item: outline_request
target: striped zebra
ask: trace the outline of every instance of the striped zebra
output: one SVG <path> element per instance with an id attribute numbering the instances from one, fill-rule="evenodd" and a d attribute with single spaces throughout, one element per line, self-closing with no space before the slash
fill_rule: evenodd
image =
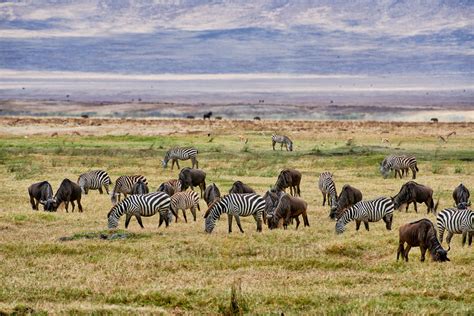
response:
<path id="1" fill-rule="evenodd" d="M 332 173 L 328 172 L 324 172 L 320 174 L 319 181 L 319 188 L 322 193 L 323 197 L 323 203 L 322 205 L 324 206 L 326 202 L 326 196 L 328 200 L 328 205 L 331 206 L 336 205 L 337 201 L 337 193 L 335 184 L 332 177 Z"/>
<path id="2" fill-rule="evenodd" d="M 120 202 L 121 194 L 123 193 L 125 198 L 126 198 L 128 194 L 132 194 L 132 191 L 135 183 L 139 181 L 141 181 L 147 185 L 148 185 L 147 179 L 144 176 L 140 175 L 135 175 L 131 176 L 120 176 L 116 181 L 113 191 L 111 195 L 111 201 L 114 205 L 118 202 Z"/>
<path id="3" fill-rule="evenodd" d="M 274 151 L 276 142 L 281 144 L 281 151 L 284 144 L 285 146 L 287 151 L 293 151 L 293 143 L 288 136 L 280 135 L 273 134 L 272 137 L 272 146 Z"/>
<path id="4" fill-rule="evenodd" d="M 448 234 L 446 238 L 446 241 L 448 245 L 448 251 L 450 248 L 450 243 L 452 238 L 454 234 L 462 234 L 462 245 L 465 246 L 467 234 L 469 234 L 469 247 L 472 243 L 472 238 L 474 234 L 474 211 L 467 209 L 447 208 L 437 214 L 437 226 L 438 230 L 439 242 L 442 243 L 443 239 L 444 231 L 447 230 Z"/>
<path id="5" fill-rule="evenodd" d="M 81 174 L 78 178 L 77 182 L 80 187 L 83 194 L 88 194 L 88 190 L 98 190 L 100 194 L 103 194 L 102 185 L 105 189 L 107 194 L 109 194 L 109 187 L 112 183 L 110 178 L 106 171 L 100 170 L 95 170 L 85 173 Z"/>
<path id="6" fill-rule="evenodd" d="M 192 163 L 192 167 L 193 169 L 196 165 L 196 168 L 198 168 L 198 162 L 196 158 L 198 151 L 197 149 L 189 147 L 190 148 L 180 147 L 174 147 L 167 151 L 162 162 L 163 169 L 164 168 L 166 168 L 169 160 L 171 160 L 172 161 L 171 170 L 173 170 L 173 167 L 176 162 L 176 164 L 179 170 L 180 168 L 178 161 L 179 160 L 186 160 L 191 159 Z"/>
<path id="7" fill-rule="evenodd" d="M 241 233 L 245 233 L 241 227 L 240 216 L 246 217 L 252 214 L 257 224 L 257 231 L 262 232 L 262 216 L 265 209 L 265 201 L 261 196 L 251 193 L 249 194 L 231 194 L 223 196 L 221 199 L 211 204 L 205 215 L 205 230 L 207 233 L 211 233 L 215 226 L 216 221 L 222 213 L 228 213 L 228 223 L 229 233 L 232 233 L 232 217 L 235 217 L 236 221 Z"/>
<path id="8" fill-rule="evenodd" d="M 196 206 L 200 212 L 199 199 L 199 194 L 193 191 L 187 191 L 183 192 L 179 192 L 173 195 L 171 199 L 170 209 L 176 219 L 177 223 L 179 210 L 182 210 L 183 215 L 186 223 L 187 223 L 187 219 L 185 211 L 186 209 L 190 209 L 195 222 L 196 220 Z"/>
<path id="9" fill-rule="evenodd" d="M 132 216 L 135 216 L 140 226 L 144 228 L 141 217 L 148 217 L 160 213 L 159 228 L 164 221 L 167 227 L 169 225 L 171 217 L 171 212 L 169 211 L 170 203 L 170 198 L 166 193 L 160 192 L 155 192 L 144 195 L 132 195 L 126 198 L 121 202 L 113 206 L 107 216 L 108 218 L 108 228 L 113 229 L 118 227 L 118 221 L 123 214 L 126 214 L 125 227 L 127 229 Z"/>
<path id="10" fill-rule="evenodd" d="M 367 201 L 360 201 L 345 211 L 336 224 L 335 228 L 338 235 L 344 232 L 346 224 L 353 220 L 356 220 L 356 230 L 359 230 L 361 222 L 364 222 L 364 225 L 367 231 L 369 231 L 369 222 L 376 222 L 383 219 L 386 224 L 386 229 L 391 231 L 391 227 L 393 218 L 394 205 L 391 198 L 381 197 L 376 199 Z"/>
<path id="11" fill-rule="evenodd" d="M 380 170 L 385 179 L 388 177 L 390 170 L 395 170 L 395 179 L 398 173 L 401 179 L 405 172 L 408 176 L 408 169 L 412 170 L 412 179 L 416 179 L 416 174 L 418 170 L 417 164 L 416 157 L 412 155 L 390 155 L 384 159 L 381 165 Z"/>

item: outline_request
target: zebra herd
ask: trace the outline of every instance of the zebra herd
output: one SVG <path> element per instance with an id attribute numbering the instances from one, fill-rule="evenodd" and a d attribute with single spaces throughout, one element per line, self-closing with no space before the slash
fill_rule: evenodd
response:
<path id="1" fill-rule="evenodd" d="M 295 218 L 299 224 L 298 216 L 303 215 L 305 226 L 309 226 L 306 214 L 307 203 L 300 198 L 293 206 L 294 200 L 286 198 L 287 207 L 283 209 L 281 205 L 284 196 L 300 196 L 301 173 L 294 169 L 283 169 L 274 186 L 262 197 L 251 188 L 239 181 L 235 182 L 229 194 L 221 196 L 215 182 L 205 188 L 204 197 L 209 207 L 204 216 L 204 232 L 211 233 L 214 229 L 217 221 L 224 212 L 228 214 L 228 231 L 232 232 L 232 222 L 234 217 L 240 232 L 244 232 L 239 217 L 253 216 L 256 222 L 258 232 L 262 232 L 262 223 L 272 218 L 285 219 L 284 228 L 288 225 L 289 218 Z M 133 215 L 143 229 L 142 218 L 159 214 L 159 228 L 164 222 L 167 227 L 174 219 L 177 223 L 180 209 L 187 223 L 186 210 L 190 209 L 195 222 L 197 218 L 196 209 L 200 210 L 199 201 L 199 194 L 193 191 L 193 183 L 185 185 L 182 180 L 181 173 L 192 169 L 186 168 L 181 170 L 179 179 L 173 179 L 161 184 L 156 192 L 149 193 L 148 182 L 144 175 L 119 176 L 110 195 L 113 206 L 107 216 L 109 229 L 117 228 L 120 217 L 126 214 L 125 227 L 127 228 Z M 318 185 L 323 197 L 323 207 L 327 202 L 331 210 L 331 218 L 336 219 L 335 230 L 337 234 L 343 233 L 350 221 L 356 221 L 356 230 L 359 230 L 361 222 L 369 231 L 369 222 L 385 221 L 386 230 L 391 230 L 394 213 L 394 209 L 399 208 L 391 197 L 382 197 L 371 200 L 362 200 L 362 195 L 360 191 L 346 184 L 338 197 L 332 172 L 322 172 L 319 177 Z M 437 214 L 438 237 L 441 243 L 446 230 L 448 234 L 446 239 L 449 246 L 453 234 L 463 234 L 463 246 L 468 236 L 470 246 L 474 232 L 474 212 L 466 207 L 471 204 L 466 200 L 461 205 L 466 205 L 465 209 L 447 208 Z M 109 195 L 109 187 L 113 183 L 105 170 L 94 170 L 81 174 L 78 178 L 77 184 L 82 194 L 87 195 L 90 190 L 97 190 L 103 195 L 103 188 Z M 414 155 L 390 155 L 383 160 L 380 169 L 384 177 L 392 170 L 401 177 L 411 170 L 414 178 L 419 170 Z M 178 160 L 191 160 L 193 167 L 198 166 L 197 157 L 198 151 L 194 148 L 181 148 L 177 147 L 169 150 L 165 155 L 162 166 L 166 168 L 168 161 L 172 160 L 172 167 L 176 163 L 179 169 Z M 30 201 L 34 200 L 35 193 L 33 189 L 41 182 L 29 187 Z M 272 135 L 272 143 L 287 141 Z M 40 192 L 41 205 L 48 198 Z M 288 213 L 275 216 L 275 209 Z M 206 177 L 206 173 L 200 170 L 200 177 Z M 291 140 L 286 149 L 292 150 Z M 284 192 L 289 187 L 291 195 Z M 53 195 L 49 188 L 46 195 Z M 120 200 L 123 193 L 124 199 Z M 191 190 L 185 190 L 189 186 Z M 282 225 L 277 223 L 278 228 Z M 62 200 L 67 202 L 67 198 Z"/>

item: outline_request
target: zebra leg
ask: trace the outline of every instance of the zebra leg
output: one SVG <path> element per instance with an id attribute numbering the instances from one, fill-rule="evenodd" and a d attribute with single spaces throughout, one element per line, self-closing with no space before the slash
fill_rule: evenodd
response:
<path id="1" fill-rule="evenodd" d="M 366 230 L 369 231 L 369 225 L 368 221 L 364 221 L 364 225 Z"/>
<path id="2" fill-rule="evenodd" d="M 326 194 L 325 193 L 321 193 L 323 194 L 323 204 L 322 205 L 324 206 L 326 202 Z"/>
<path id="3" fill-rule="evenodd" d="M 410 261 L 408 259 L 408 255 L 411 249 L 411 246 L 408 244 L 405 250 L 404 255 L 405 260 L 406 262 Z"/>
<path id="4" fill-rule="evenodd" d="M 274 151 L 275 149 L 275 141 L 272 141 L 272 145 Z"/>
<path id="5" fill-rule="evenodd" d="M 182 209 L 183 216 L 185 220 L 186 224 L 187 223 L 187 219 L 185 209 Z"/>
<path id="6" fill-rule="evenodd" d="M 467 231 L 464 231 L 462 234 L 462 247 L 464 247 L 467 239 Z"/>
<path id="7" fill-rule="evenodd" d="M 228 233 L 231 233 L 232 231 L 232 225 L 233 215 L 229 214 L 228 215 Z"/>
<path id="8" fill-rule="evenodd" d="M 101 187 L 100 186 L 98 190 L 100 194 L 103 194 L 102 186 Z"/>
<path id="9" fill-rule="evenodd" d="M 242 228 L 239 215 L 235 215 L 236 222 L 239 228 L 241 233 L 245 233 L 244 232 Z"/>
<path id="10" fill-rule="evenodd" d="M 413 176 L 412 175 L 412 179 L 416 179 L 416 169 L 415 168 L 411 168 Z"/>
<path id="11" fill-rule="evenodd" d="M 282 152 L 283 143 L 281 143 L 281 150 Z"/>
<path id="12" fill-rule="evenodd" d="M 393 219 L 393 214 L 389 214 L 391 215 L 386 215 L 383 219 L 386 224 L 386 228 L 387 230 L 391 230 L 392 223 Z"/>
<path id="13" fill-rule="evenodd" d="M 427 249 L 427 248 L 422 245 L 420 245 L 421 256 L 420 261 L 423 262 L 425 261 L 425 257 Z"/>
<path id="14" fill-rule="evenodd" d="M 446 241 L 448 245 L 448 247 L 450 247 L 450 243 L 452 238 L 454 234 L 453 233 L 448 231 L 447 238 L 446 236 Z"/>
<path id="15" fill-rule="evenodd" d="M 140 214 L 135 214 L 135 216 L 141 228 L 144 228 L 142 221 L 141 216 Z"/>
<path id="16" fill-rule="evenodd" d="M 257 232 L 262 232 L 262 221 L 260 217 L 260 216 L 264 217 L 261 213 L 259 214 L 254 214 L 253 216 L 257 224 Z"/>
<path id="17" fill-rule="evenodd" d="M 131 217 L 131 216 L 132 215 L 128 214 L 127 213 L 125 223 L 125 227 L 127 230 Z"/>
<path id="18" fill-rule="evenodd" d="M 361 223 L 361 221 L 360 220 L 356 220 L 356 231 L 358 231 L 360 227 Z"/>
<path id="19" fill-rule="evenodd" d="M 471 246 L 472 245 L 472 241 L 474 233 L 474 231 L 470 232 L 469 231 L 468 246 Z"/>
<path id="20" fill-rule="evenodd" d="M 107 184 L 105 184 L 104 187 L 106 191 L 107 195 L 109 195 L 109 189 Z"/>
<path id="21" fill-rule="evenodd" d="M 198 201 L 198 203 L 196 205 L 198 210 L 199 210 L 200 213 L 201 211 L 200 206 Z"/>
<path id="22" fill-rule="evenodd" d="M 196 211 L 195 206 L 192 206 L 191 210 L 192 216 L 193 214 L 194 221 L 196 221 Z"/>

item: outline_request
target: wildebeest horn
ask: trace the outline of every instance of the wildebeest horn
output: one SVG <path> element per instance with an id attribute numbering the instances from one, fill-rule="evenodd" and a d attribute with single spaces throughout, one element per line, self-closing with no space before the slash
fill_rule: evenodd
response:
<path id="1" fill-rule="evenodd" d="M 448 253 L 450 250 L 450 246 L 449 244 L 447 251 Z"/>
<path id="2" fill-rule="evenodd" d="M 47 201 L 44 200 L 40 200 L 39 203 L 43 205 L 46 204 Z"/>

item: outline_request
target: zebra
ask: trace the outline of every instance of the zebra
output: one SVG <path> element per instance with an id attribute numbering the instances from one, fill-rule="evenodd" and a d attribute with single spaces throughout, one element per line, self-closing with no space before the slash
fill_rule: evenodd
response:
<path id="1" fill-rule="evenodd" d="M 232 217 L 235 217 L 236 221 L 241 233 L 245 233 L 241 227 L 240 216 L 246 216 L 253 215 L 254 218 L 257 224 L 257 232 L 262 232 L 262 216 L 266 205 L 265 201 L 261 196 L 251 193 L 247 194 L 231 194 L 223 196 L 221 199 L 211 204 L 205 215 L 205 232 L 210 233 L 213 231 L 216 221 L 222 213 L 228 213 L 228 230 L 230 234 L 232 231 Z"/>
<path id="2" fill-rule="evenodd" d="M 273 134 L 272 137 L 272 146 L 274 151 L 276 142 L 281 144 L 281 151 L 284 144 L 285 146 L 287 151 L 293 151 L 293 142 L 288 137 L 283 135 L 279 135 Z"/>
<path id="3" fill-rule="evenodd" d="M 367 201 L 361 201 L 352 206 L 348 209 L 345 212 L 338 220 L 335 227 L 337 234 L 342 234 L 345 230 L 345 225 L 354 219 L 356 222 L 356 230 L 359 230 L 362 220 L 367 231 L 369 231 L 369 222 L 375 222 L 383 219 L 386 224 L 386 229 L 391 230 L 393 218 L 394 205 L 391 198 L 381 197 L 376 199 Z"/>
<path id="4" fill-rule="evenodd" d="M 196 206 L 200 212 L 199 199 L 199 194 L 193 191 L 187 191 L 183 192 L 179 192 L 171 196 L 171 200 L 170 209 L 176 219 L 175 220 L 177 223 L 179 210 L 182 210 L 183 215 L 186 223 L 187 223 L 187 219 L 185 211 L 186 209 L 190 209 L 195 222 L 196 220 Z"/>
<path id="5" fill-rule="evenodd" d="M 416 179 L 416 172 L 419 171 L 417 164 L 416 157 L 412 155 L 399 155 L 401 156 L 394 155 L 390 155 L 384 159 L 381 165 L 380 170 L 385 179 L 387 178 L 390 170 L 395 170 L 395 179 L 398 173 L 401 179 L 405 172 L 408 176 L 408 169 L 411 169 L 412 173 L 412 179 Z"/>
<path id="6" fill-rule="evenodd" d="M 135 216 L 140 226 L 144 228 L 141 217 L 148 217 L 160 213 L 159 228 L 164 221 L 167 227 L 169 225 L 171 217 L 171 212 L 169 211 L 170 205 L 170 198 L 165 192 L 154 192 L 149 194 L 139 195 L 131 195 L 123 200 L 123 201 L 113 206 L 107 216 L 108 220 L 108 228 L 111 229 L 117 228 L 119 219 L 124 213 L 126 214 L 125 227 L 127 229 L 132 216 Z"/>
<path id="7" fill-rule="evenodd" d="M 472 243 L 472 238 L 474 234 L 474 211 L 467 209 L 447 208 L 437 214 L 437 223 L 438 233 L 440 244 L 443 240 L 444 231 L 447 230 L 448 234 L 446 238 L 446 241 L 448 245 L 448 251 L 450 248 L 450 243 L 452 238 L 454 234 L 462 234 L 462 246 L 465 246 L 467 234 L 469 234 L 469 247 Z"/>
<path id="8" fill-rule="evenodd" d="M 107 194 L 109 194 L 109 187 L 112 183 L 110 178 L 106 171 L 100 170 L 95 170 L 85 173 L 81 174 L 78 178 L 77 184 L 81 187 L 82 194 L 88 194 L 88 190 L 98 190 L 100 194 L 103 194 L 102 185 L 105 189 Z"/>
<path id="9" fill-rule="evenodd" d="M 193 169 L 196 165 L 196 168 L 198 168 L 198 162 L 196 158 L 198 151 L 197 149 L 190 147 L 187 148 L 183 147 L 174 147 L 167 151 L 162 162 L 163 169 L 164 168 L 166 168 L 169 160 L 171 160 L 172 161 L 171 170 L 173 170 L 173 167 L 176 162 L 176 164 L 179 170 L 180 168 L 178 161 L 179 160 L 186 160 L 191 159 L 192 163 L 192 167 Z"/>
<path id="10" fill-rule="evenodd" d="M 147 179 L 144 176 L 140 175 L 134 175 L 132 176 L 120 176 L 116 181 L 113 191 L 111 195 L 111 201 L 114 205 L 118 202 L 120 202 L 121 194 L 122 192 L 124 195 L 126 199 L 127 195 L 128 194 L 132 194 L 132 190 L 135 183 L 139 181 L 141 181 L 146 185 L 148 185 Z"/>
<path id="11" fill-rule="evenodd" d="M 326 202 L 326 196 L 328 200 L 328 205 L 331 206 L 336 205 L 337 201 L 337 193 L 335 184 L 332 177 L 332 173 L 328 172 L 324 172 L 320 174 L 319 181 L 319 188 L 322 193 L 323 197 L 323 203 L 322 205 L 324 206 Z"/>

